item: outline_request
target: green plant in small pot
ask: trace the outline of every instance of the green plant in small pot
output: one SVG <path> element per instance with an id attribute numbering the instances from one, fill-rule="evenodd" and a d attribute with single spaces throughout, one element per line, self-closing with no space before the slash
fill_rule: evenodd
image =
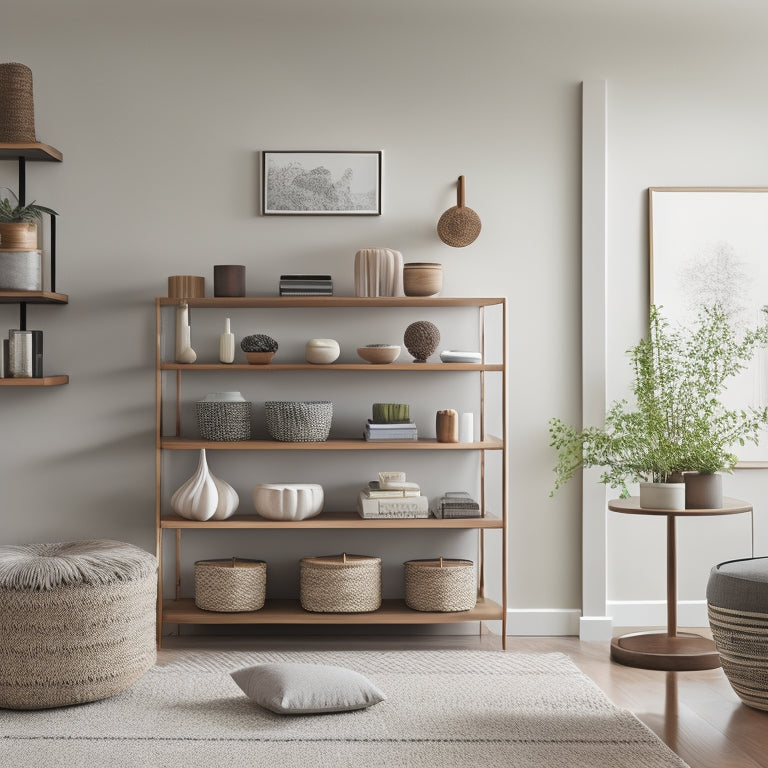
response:
<path id="1" fill-rule="evenodd" d="M 622 497 L 629 496 L 628 483 L 640 482 L 641 506 L 673 509 L 686 507 L 685 489 L 694 474 L 704 476 L 732 470 L 737 460 L 732 447 L 758 441 L 761 429 L 768 424 L 768 408 L 726 408 L 721 399 L 730 380 L 746 367 L 758 349 L 768 344 L 768 324 L 747 330 L 739 337 L 726 314 L 718 305 L 700 310 L 694 326 L 689 329 L 672 329 L 656 305 L 650 308 L 648 336 L 629 351 L 634 375 L 632 390 L 636 401 L 633 409 L 626 400 L 615 401 L 607 412 L 604 426 L 577 429 L 554 417 L 549 424 L 551 443 L 558 455 L 554 492 L 583 468 L 603 467 L 602 482 L 619 489 Z M 675 485 L 672 501 L 649 499 L 649 492 L 657 494 L 664 489 L 657 484 Z"/>
<path id="2" fill-rule="evenodd" d="M 2 188 L 9 195 L 0 199 L 0 247 L 11 250 L 26 251 L 37 249 L 38 240 L 37 227 L 41 223 L 43 214 L 58 215 L 52 209 L 38 204 L 34 201 L 22 206 L 15 194 L 9 188 Z"/>

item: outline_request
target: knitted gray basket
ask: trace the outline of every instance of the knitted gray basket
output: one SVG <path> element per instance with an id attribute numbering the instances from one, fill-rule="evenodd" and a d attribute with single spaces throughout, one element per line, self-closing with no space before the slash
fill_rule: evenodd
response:
<path id="1" fill-rule="evenodd" d="M 266 424 L 269 435 L 275 440 L 287 442 L 321 442 L 327 440 L 330 432 L 333 412 L 332 401 L 265 401 Z"/>
<path id="2" fill-rule="evenodd" d="M 242 401 L 198 401 L 196 405 L 198 424 L 201 437 L 207 440 L 224 442 L 249 440 L 251 436 L 251 403 Z"/>

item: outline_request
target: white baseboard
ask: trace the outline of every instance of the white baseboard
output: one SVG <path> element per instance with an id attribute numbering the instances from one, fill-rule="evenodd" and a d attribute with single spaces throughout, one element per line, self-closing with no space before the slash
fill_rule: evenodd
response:
<path id="1" fill-rule="evenodd" d="M 608 611 L 612 615 L 614 627 L 665 627 L 667 623 L 667 610 L 666 601 L 608 601 Z M 695 600 L 693 601 L 678 601 L 677 618 L 677 626 L 688 627 L 709 627 L 706 600 Z"/>
<path id="2" fill-rule="evenodd" d="M 581 616 L 579 624 L 579 638 L 583 641 L 606 641 L 610 640 L 612 636 L 613 620 L 611 616 Z"/>
<path id="3" fill-rule="evenodd" d="M 578 635 L 581 612 L 576 609 L 507 609 L 507 636 L 565 636 Z"/>

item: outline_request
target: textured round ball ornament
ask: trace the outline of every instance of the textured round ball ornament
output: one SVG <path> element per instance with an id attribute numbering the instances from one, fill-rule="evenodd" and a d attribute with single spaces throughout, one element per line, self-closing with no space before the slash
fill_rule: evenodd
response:
<path id="1" fill-rule="evenodd" d="M 429 357 L 435 352 L 440 341 L 440 334 L 438 328 L 431 322 L 422 320 L 414 322 L 407 327 L 404 336 L 404 344 L 409 353 L 413 356 L 416 362 L 426 362 Z"/>

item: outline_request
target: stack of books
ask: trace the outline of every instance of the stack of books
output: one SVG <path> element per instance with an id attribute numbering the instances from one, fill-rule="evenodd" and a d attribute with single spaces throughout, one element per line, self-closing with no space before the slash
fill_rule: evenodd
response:
<path id="1" fill-rule="evenodd" d="M 480 507 L 479 503 L 472 499 L 468 492 L 461 491 L 459 492 L 446 492 L 440 499 L 434 513 L 436 517 L 445 519 L 450 518 L 478 518 L 483 516 Z"/>
<path id="2" fill-rule="evenodd" d="M 369 419 L 365 427 L 364 437 L 366 441 L 414 441 L 418 439 L 418 432 L 416 424 L 411 421 L 407 422 L 389 423 L 376 423 Z"/>
<path id="3" fill-rule="evenodd" d="M 279 296 L 333 296 L 333 288 L 332 277 L 329 275 L 320 275 L 299 274 L 295 275 L 281 275 L 279 285 Z"/>
<path id="4" fill-rule="evenodd" d="M 426 518 L 430 516 L 428 498 L 422 495 L 418 484 L 405 481 L 405 473 L 379 473 L 379 480 L 370 482 L 360 493 L 358 499 L 358 513 L 363 518 Z"/>

